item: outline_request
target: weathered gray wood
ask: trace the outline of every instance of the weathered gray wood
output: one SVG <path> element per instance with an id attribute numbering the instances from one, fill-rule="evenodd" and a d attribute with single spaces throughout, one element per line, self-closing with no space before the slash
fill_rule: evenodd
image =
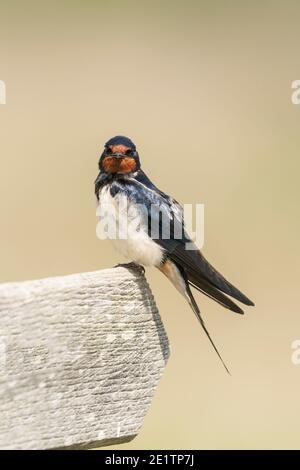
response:
<path id="1" fill-rule="evenodd" d="M 158 381 L 164 369 L 169 354 L 168 341 L 154 299 L 141 269 L 123 266 L 101 271 L 20 283 L 0 284 L 0 447 L 7 449 L 44 449 L 73 447 L 77 448 L 113 444 L 130 440 L 138 433 L 150 404 Z"/>

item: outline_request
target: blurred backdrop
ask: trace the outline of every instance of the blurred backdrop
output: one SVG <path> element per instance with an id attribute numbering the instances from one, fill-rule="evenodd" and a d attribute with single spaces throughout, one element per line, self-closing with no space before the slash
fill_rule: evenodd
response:
<path id="1" fill-rule="evenodd" d="M 148 270 L 146 274 L 155 296 L 171 343 L 171 357 L 139 436 L 130 443 L 118 447 L 125 449 L 160 448 L 299 448 L 300 398 L 300 367 L 291 363 L 291 342 L 300 337 L 299 286 L 299 189 L 300 107 L 291 103 L 291 82 L 300 78 L 300 4 L 295 1 L 183 1 L 72 0 L 30 1 L 0 0 L 0 79 L 6 82 L 8 104 L 0 106 L 0 212 L 1 216 L 0 281 L 16 281 L 107 268 L 121 261 L 108 242 L 96 239 L 96 208 L 93 183 L 97 175 L 97 163 L 104 141 L 116 134 L 127 134 L 138 146 L 144 170 L 157 185 L 183 203 L 205 203 L 205 254 L 216 267 L 255 301 L 256 307 L 247 309 L 244 317 L 233 314 L 200 295 L 196 296 L 210 331 L 233 375 L 227 375 L 186 303 L 159 272 Z"/>

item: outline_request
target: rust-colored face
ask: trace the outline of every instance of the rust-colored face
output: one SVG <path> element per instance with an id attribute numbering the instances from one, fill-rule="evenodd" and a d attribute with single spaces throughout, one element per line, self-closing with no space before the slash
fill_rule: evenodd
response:
<path id="1" fill-rule="evenodd" d="M 116 153 L 114 154 L 120 153 L 126 155 L 126 153 L 131 151 L 132 150 L 131 148 L 124 145 L 118 144 L 120 145 L 112 145 L 107 148 L 112 152 L 110 153 Z"/>
<path id="2" fill-rule="evenodd" d="M 106 173 L 119 173 L 124 174 L 134 172 L 136 168 L 136 162 L 134 158 L 130 156 L 132 149 L 123 145 L 113 145 L 108 148 L 108 152 L 103 161 L 103 168 Z M 117 153 L 117 156 L 112 155 Z M 110 153 L 112 154 L 110 157 Z"/>
<path id="3" fill-rule="evenodd" d="M 136 168 L 136 163 L 133 157 L 129 157 L 117 158 L 108 156 L 104 158 L 103 163 L 103 168 L 106 173 L 127 173 L 134 172 Z"/>

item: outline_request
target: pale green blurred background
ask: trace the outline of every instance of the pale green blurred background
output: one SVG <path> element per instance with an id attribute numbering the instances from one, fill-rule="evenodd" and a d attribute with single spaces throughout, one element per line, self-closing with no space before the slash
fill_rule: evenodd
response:
<path id="1" fill-rule="evenodd" d="M 158 271 L 146 270 L 170 339 L 172 354 L 140 434 L 133 442 L 118 447 L 123 449 L 162 448 L 300 448 L 300 367 L 291 363 L 291 341 L 300 338 L 299 283 L 299 191 L 300 107 L 291 103 L 291 82 L 300 78 L 300 4 L 296 1 L 111 1 L 0 1 L 0 78 L 7 84 L 7 105 L 0 105 L 0 145 L 1 163 L 0 210 L 1 216 L 0 281 L 15 281 L 111 267 L 121 260 L 109 243 L 97 240 L 93 181 L 97 174 L 97 161 L 104 141 L 118 133 L 130 136 L 138 146 L 144 169 L 152 180 L 183 203 L 205 203 L 205 254 L 216 267 L 255 301 L 256 305 L 243 317 L 235 315 L 197 294 L 207 324 L 233 375 L 228 377 L 186 303 Z"/>

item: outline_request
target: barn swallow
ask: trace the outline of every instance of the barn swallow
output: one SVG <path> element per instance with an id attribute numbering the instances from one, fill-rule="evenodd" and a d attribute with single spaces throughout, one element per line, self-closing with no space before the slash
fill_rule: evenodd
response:
<path id="1" fill-rule="evenodd" d="M 112 241 L 119 252 L 134 263 L 144 266 L 153 266 L 157 268 L 165 275 L 188 302 L 228 373 L 229 372 L 205 325 L 198 306 L 190 288 L 195 288 L 228 309 L 239 314 L 243 314 L 243 310 L 229 297 L 231 297 L 249 306 L 254 306 L 253 302 L 221 275 L 206 259 L 186 231 L 183 220 L 183 209 L 177 201 L 156 187 L 141 169 L 140 159 L 135 145 L 129 138 L 122 136 L 115 136 L 106 143 L 99 161 L 99 174 L 95 182 L 95 191 L 99 206 L 104 205 L 112 208 L 117 223 L 123 222 L 119 219 L 124 216 L 129 220 L 137 217 L 139 229 L 125 238 L 112 237 Z M 169 235 L 165 236 L 163 225 L 158 211 L 153 211 L 153 207 L 159 208 L 168 219 L 169 223 Z M 183 228 L 181 237 L 175 236 L 175 228 L 176 222 L 180 222 Z M 159 232 L 154 237 L 151 229 L 154 218 L 159 227 Z M 114 210 L 126 201 L 126 212 Z M 186 248 L 188 242 L 190 249 Z"/>

